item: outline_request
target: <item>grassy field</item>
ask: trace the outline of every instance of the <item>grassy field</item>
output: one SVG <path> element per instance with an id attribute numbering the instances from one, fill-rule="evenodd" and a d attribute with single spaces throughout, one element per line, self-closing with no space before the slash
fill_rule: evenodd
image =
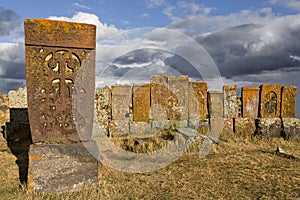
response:
<path id="1" fill-rule="evenodd" d="M 149 173 L 139 174 L 133 174 L 116 171 L 107 167 L 100 165 L 100 182 L 98 187 L 91 188 L 77 193 L 53 194 L 31 194 L 27 193 L 25 185 L 20 185 L 18 174 L 18 167 L 16 164 L 16 157 L 12 154 L 7 146 L 5 139 L 0 136 L 0 199 L 70 199 L 300 199 L 300 160 L 287 158 L 276 155 L 275 151 L 278 146 L 282 148 L 289 153 L 300 156 L 300 142 L 295 140 L 291 141 L 287 141 L 282 139 L 250 138 L 231 136 L 223 136 L 220 141 L 206 157 L 199 159 L 197 147 L 191 148 L 186 154 L 170 165 L 163 169 Z"/>

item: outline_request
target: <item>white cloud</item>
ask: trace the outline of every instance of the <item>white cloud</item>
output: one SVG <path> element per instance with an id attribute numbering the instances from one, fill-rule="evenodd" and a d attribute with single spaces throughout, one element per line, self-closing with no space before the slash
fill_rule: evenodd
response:
<path id="1" fill-rule="evenodd" d="M 269 0 L 269 3 L 273 5 L 278 5 L 283 6 L 290 9 L 298 11 L 300 11 L 300 1 L 298 0 Z"/>
<path id="2" fill-rule="evenodd" d="M 192 14 L 193 15 L 197 13 L 200 9 L 200 8 L 199 4 L 194 3 L 192 2 L 181 1 L 177 2 L 177 5 L 182 8 L 187 10 L 187 12 Z"/>
<path id="3" fill-rule="evenodd" d="M 149 16 L 149 14 L 147 13 L 143 13 L 143 14 L 139 16 L 142 18 L 148 18 Z"/>
<path id="4" fill-rule="evenodd" d="M 165 0 L 146 0 L 147 6 L 149 8 L 153 8 L 157 7 L 164 6 L 168 3 L 165 2 Z"/>
<path id="5" fill-rule="evenodd" d="M 72 6 L 82 9 L 91 10 L 91 8 L 87 6 L 77 3 L 73 3 Z"/>

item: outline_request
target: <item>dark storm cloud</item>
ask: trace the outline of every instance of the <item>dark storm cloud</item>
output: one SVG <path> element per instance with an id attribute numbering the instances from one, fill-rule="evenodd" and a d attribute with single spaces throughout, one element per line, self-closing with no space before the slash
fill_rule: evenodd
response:
<path id="1" fill-rule="evenodd" d="M 0 7 L 0 36 L 8 36 L 12 34 L 21 34 L 22 32 L 21 17 L 16 14 L 13 10 L 7 9 Z"/>

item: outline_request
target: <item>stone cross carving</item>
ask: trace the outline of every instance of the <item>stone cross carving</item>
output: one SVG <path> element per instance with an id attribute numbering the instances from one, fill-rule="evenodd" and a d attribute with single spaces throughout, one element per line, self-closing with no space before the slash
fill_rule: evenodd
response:
<path id="1" fill-rule="evenodd" d="M 94 98 L 95 78 L 95 33 L 96 29 L 94 25 L 66 22 L 53 20 L 37 19 L 27 19 L 24 24 L 25 30 L 26 64 L 26 72 L 28 100 L 28 109 L 33 143 L 40 142 L 55 142 L 72 143 L 91 139 L 90 138 L 92 124 Z M 81 103 L 77 101 L 84 101 L 85 108 L 80 109 L 76 109 L 76 105 Z M 79 138 L 78 131 L 83 133 Z M 75 97 L 80 95 L 80 99 Z"/>

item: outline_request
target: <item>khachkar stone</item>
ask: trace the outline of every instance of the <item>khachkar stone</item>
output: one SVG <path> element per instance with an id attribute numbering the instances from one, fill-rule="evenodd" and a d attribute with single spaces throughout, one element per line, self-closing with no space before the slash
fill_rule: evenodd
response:
<path id="1" fill-rule="evenodd" d="M 238 118 L 234 119 L 234 131 L 236 134 L 240 134 L 246 136 L 250 136 L 254 135 L 255 129 L 256 131 L 255 119 L 251 118 Z"/>
<path id="2" fill-rule="evenodd" d="M 167 75 L 163 74 L 159 75 L 155 75 L 151 76 L 151 82 L 150 80 L 151 86 L 151 115 L 151 120 L 157 121 L 161 121 L 168 120 L 168 92 Z"/>
<path id="3" fill-rule="evenodd" d="M 282 118 L 283 130 L 284 135 L 286 139 L 296 138 L 300 139 L 300 119 L 296 118 Z"/>
<path id="4" fill-rule="evenodd" d="M 224 118 L 237 118 L 238 113 L 237 106 L 237 85 L 225 85 L 223 86 L 224 100 Z"/>
<path id="5" fill-rule="evenodd" d="M 281 118 L 294 118 L 295 116 L 296 97 L 297 91 L 297 87 L 295 86 L 284 86 L 282 87 L 281 106 Z"/>
<path id="6" fill-rule="evenodd" d="M 223 92 L 221 91 L 210 90 L 209 92 L 208 90 L 208 102 L 209 114 L 210 118 L 222 118 L 223 116 Z"/>
<path id="7" fill-rule="evenodd" d="M 280 112 L 281 92 L 281 85 L 275 84 L 265 84 L 261 86 L 260 97 L 260 117 L 263 118 L 276 118 L 280 117 Z"/>
<path id="8" fill-rule="evenodd" d="M 27 108 L 27 91 L 26 87 L 24 88 L 20 88 L 17 90 L 12 90 L 8 92 L 9 106 L 11 108 Z"/>
<path id="9" fill-rule="evenodd" d="M 280 118 L 260 118 L 256 119 L 256 125 L 257 125 L 256 129 L 255 134 L 258 135 L 266 137 L 280 137 L 282 134 L 282 123 Z"/>
<path id="10" fill-rule="evenodd" d="M 149 123 L 150 107 L 150 84 L 145 84 L 143 85 L 134 85 L 133 88 L 133 118 L 134 122 L 144 122 Z"/>
<path id="11" fill-rule="evenodd" d="M 255 86 L 244 86 L 242 89 L 242 114 L 243 118 L 254 118 L 254 119 L 258 118 L 259 102 L 259 91 L 260 91 L 259 87 Z"/>
<path id="12" fill-rule="evenodd" d="M 199 120 L 206 119 L 208 114 L 207 105 L 207 94 L 208 86 L 206 82 L 189 82 L 189 120 Z"/>
<path id="13" fill-rule="evenodd" d="M 112 87 L 112 101 L 111 99 L 112 107 L 112 121 L 110 121 L 109 128 L 109 135 L 112 136 L 116 136 L 129 134 L 129 123 L 131 119 L 132 96 L 132 89 L 131 85 L 115 85 L 113 86 Z"/>
<path id="14" fill-rule="evenodd" d="M 70 143 L 89 140 L 92 132 L 93 114 L 94 110 L 95 72 L 95 55 L 96 27 L 93 25 L 52 20 L 38 19 L 26 19 L 24 24 L 25 30 L 26 66 L 26 72 L 28 103 L 28 110 L 31 129 L 32 139 L 34 143 L 43 141 L 54 142 Z M 85 107 L 80 109 L 77 105 L 85 105 L 79 107 Z"/>
<path id="15" fill-rule="evenodd" d="M 169 90 L 168 107 L 169 107 L 168 112 L 168 116 L 169 120 L 177 120 L 175 121 L 182 120 L 188 120 L 188 91 L 189 93 L 188 81 L 189 77 L 187 76 L 169 76 L 168 79 Z"/>

